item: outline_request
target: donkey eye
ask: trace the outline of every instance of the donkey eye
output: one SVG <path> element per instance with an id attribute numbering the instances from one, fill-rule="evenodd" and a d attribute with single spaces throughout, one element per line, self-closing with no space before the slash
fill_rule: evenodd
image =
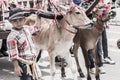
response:
<path id="1" fill-rule="evenodd" d="M 74 12 L 77 14 L 82 14 L 79 12 Z"/>

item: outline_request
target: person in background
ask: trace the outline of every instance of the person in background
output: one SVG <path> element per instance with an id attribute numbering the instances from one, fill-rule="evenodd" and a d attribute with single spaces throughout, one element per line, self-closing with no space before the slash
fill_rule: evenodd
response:
<path id="1" fill-rule="evenodd" d="M 44 7 L 42 5 L 42 1 L 44 0 L 37 0 L 36 3 L 36 8 L 39 9 L 43 9 Z"/>
<path id="2" fill-rule="evenodd" d="M 77 5 L 81 5 L 79 4 L 84 0 L 73 0 L 73 3 Z"/>
<path id="3" fill-rule="evenodd" d="M 116 7 L 120 7 L 120 0 L 115 0 L 115 3 Z"/>
<path id="4" fill-rule="evenodd" d="M 114 6 L 116 1 L 116 0 L 113 0 L 111 1 Z"/>
<path id="5" fill-rule="evenodd" d="M 7 49 L 6 39 L 3 39 L 2 41 L 2 45 L 0 50 L 0 54 L 3 54 L 3 56 L 8 56 L 8 55 L 7 51 L 6 53 Z"/>
<path id="6" fill-rule="evenodd" d="M 98 66 L 99 64 L 99 69 L 101 74 L 105 74 L 107 72 L 104 70 L 103 63 L 103 55 L 102 42 L 102 35 L 101 35 L 98 41 L 97 46 L 97 51 L 99 62 Z M 90 68 L 90 72 L 93 74 L 95 74 L 95 66 L 93 57 L 92 52 L 89 51 L 88 53 L 88 57 L 90 61 L 90 65 L 91 63 Z"/>
<path id="7" fill-rule="evenodd" d="M 106 29 L 106 27 L 102 33 L 102 45 L 101 43 L 103 50 L 103 59 L 104 57 L 103 61 L 104 63 L 111 64 L 115 64 L 115 61 L 111 59 L 108 53 L 108 43 L 107 38 Z"/>
<path id="8" fill-rule="evenodd" d="M 6 39 L 2 39 L 2 45 L 0 50 L 0 54 L 1 58 L 3 56 L 7 56 L 9 55 L 5 52 L 7 51 Z M 0 24 L 3 24 L 1 23 L 5 24 L 3 23 L 3 18 L 2 7 L 2 3 L 0 3 Z M 2 30 L 2 29 L 1 28 L 1 30 Z"/>

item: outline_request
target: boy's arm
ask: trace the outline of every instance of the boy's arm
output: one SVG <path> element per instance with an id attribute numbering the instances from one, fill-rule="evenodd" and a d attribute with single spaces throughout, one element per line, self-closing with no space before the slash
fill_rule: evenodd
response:
<path id="1" fill-rule="evenodd" d="M 17 41 L 13 38 L 8 38 L 7 41 L 7 45 L 9 53 L 9 55 L 12 61 L 14 68 L 14 73 L 15 71 L 16 75 L 21 76 L 22 71 L 23 72 L 18 63 L 18 62 L 17 58 L 19 53 L 18 52 Z"/>
<path id="2" fill-rule="evenodd" d="M 21 68 L 18 63 L 18 60 L 14 59 L 16 60 L 12 60 L 12 61 L 14 68 L 14 72 L 15 72 L 17 76 L 22 76 L 21 72 L 22 74 L 23 72 Z"/>
<path id="3" fill-rule="evenodd" d="M 18 67 L 19 65 L 17 60 L 12 60 L 13 65 L 14 67 Z"/>

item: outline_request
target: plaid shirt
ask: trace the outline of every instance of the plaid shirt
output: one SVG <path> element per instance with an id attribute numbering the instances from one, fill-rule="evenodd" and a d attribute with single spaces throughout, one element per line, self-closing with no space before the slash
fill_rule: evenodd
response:
<path id="1" fill-rule="evenodd" d="M 36 51 L 35 50 L 34 44 L 32 40 L 32 35 L 31 35 L 34 31 L 35 33 L 35 28 L 33 27 L 24 27 L 22 31 L 18 31 L 14 29 L 12 29 L 10 34 L 8 35 L 7 42 L 8 49 L 9 55 L 12 60 L 17 58 L 19 56 L 20 57 L 24 57 L 25 55 L 25 59 L 29 59 L 31 57 L 35 56 Z"/>

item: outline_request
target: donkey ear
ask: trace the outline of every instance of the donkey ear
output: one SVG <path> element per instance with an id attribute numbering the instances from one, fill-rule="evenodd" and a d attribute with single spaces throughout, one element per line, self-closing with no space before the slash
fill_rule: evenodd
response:
<path id="1" fill-rule="evenodd" d="M 81 7 L 73 3 L 71 3 L 69 9 L 72 10 L 76 7 L 80 7 L 79 8 Z"/>
<path id="2" fill-rule="evenodd" d="M 69 9 L 69 6 L 58 5 L 59 8 L 63 14 L 66 14 Z"/>

